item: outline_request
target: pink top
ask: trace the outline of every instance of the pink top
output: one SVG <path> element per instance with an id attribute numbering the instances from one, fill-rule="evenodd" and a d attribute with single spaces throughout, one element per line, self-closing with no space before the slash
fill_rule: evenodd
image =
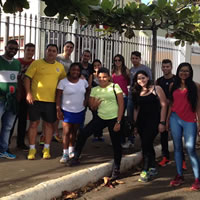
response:
<path id="1" fill-rule="evenodd" d="M 112 75 L 113 83 L 117 83 L 120 87 L 125 95 L 128 96 L 128 87 L 127 89 L 128 84 L 128 80 L 121 74 L 122 75 L 116 75 L 114 72 Z"/>
<path id="2" fill-rule="evenodd" d="M 196 112 L 193 112 L 190 104 L 187 97 L 188 91 L 187 89 L 182 90 L 178 89 L 176 89 L 173 93 L 173 104 L 171 110 L 177 114 L 182 120 L 189 122 L 196 122 Z"/>

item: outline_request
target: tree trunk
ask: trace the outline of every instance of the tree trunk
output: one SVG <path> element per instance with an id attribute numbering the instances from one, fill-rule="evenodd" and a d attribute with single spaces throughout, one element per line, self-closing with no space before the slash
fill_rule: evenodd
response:
<path id="1" fill-rule="evenodd" d="M 156 67 L 156 63 L 157 47 L 157 28 L 152 30 L 152 36 L 153 34 L 152 39 L 152 55 L 151 60 L 152 58 L 151 62 L 152 78 L 154 81 L 155 79 Z"/>

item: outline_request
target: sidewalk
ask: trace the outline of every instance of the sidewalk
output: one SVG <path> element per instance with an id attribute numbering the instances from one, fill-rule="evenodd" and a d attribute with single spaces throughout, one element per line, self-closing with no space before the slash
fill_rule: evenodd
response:
<path id="1" fill-rule="evenodd" d="M 67 167 L 63 164 L 59 163 L 62 153 L 62 144 L 56 142 L 52 142 L 51 149 L 51 154 L 52 158 L 49 160 L 44 160 L 41 158 L 42 154 L 42 147 L 37 146 L 37 153 L 36 160 L 31 161 L 26 159 L 27 152 L 20 151 L 15 148 L 15 137 L 12 141 L 11 151 L 16 154 L 17 158 L 14 160 L 0 159 L 0 164 L 1 168 L 0 173 L 0 197 L 6 196 L 26 189 L 35 186 L 35 185 L 45 181 L 55 179 L 62 176 L 75 172 L 79 170 L 88 168 L 111 160 L 113 156 L 112 155 L 112 146 L 110 145 L 110 141 L 108 133 L 104 133 L 105 142 L 100 142 L 92 143 L 92 137 L 88 139 L 81 158 L 81 165 L 74 167 Z M 135 150 L 131 149 L 129 153 L 133 153 L 139 149 L 139 142 L 137 142 Z"/>
<path id="2" fill-rule="evenodd" d="M 36 160 L 30 161 L 26 159 L 27 152 L 18 151 L 15 147 L 15 141 L 12 141 L 11 151 L 17 155 L 17 159 L 13 160 L 0 159 L 0 165 L 2 170 L 0 170 L 0 198 L 6 196 L 13 194 L 17 192 L 22 191 L 35 186 L 46 181 L 57 179 L 51 184 L 55 184 L 58 179 L 59 178 L 64 176 L 73 174 L 70 178 L 72 183 L 82 181 L 74 179 L 74 178 L 79 172 L 82 173 L 80 177 L 80 173 L 76 178 L 85 179 L 89 179 L 92 170 L 94 173 L 92 178 L 95 180 L 105 175 L 104 170 L 107 174 L 111 170 L 109 162 L 113 157 L 112 147 L 110 144 L 110 140 L 109 136 L 107 132 L 104 133 L 105 142 L 100 142 L 92 143 L 92 137 L 88 139 L 81 158 L 81 165 L 74 167 L 67 167 L 63 164 L 59 163 L 62 153 L 62 144 L 54 142 L 52 142 L 51 149 L 51 154 L 52 158 L 49 160 L 44 160 L 41 158 L 42 154 L 42 147 L 37 146 L 37 153 Z M 130 168 L 130 165 L 133 166 L 133 162 L 138 162 L 138 156 L 141 160 L 141 155 L 132 154 L 141 150 L 140 149 L 140 141 L 138 136 L 135 143 L 135 148 L 130 150 L 125 150 L 123 154 L 131 154 L 123 160 L 121 168 L 123 172 L 124 171 Z M 157 147 L 158 157 L 160 153 L 160 148 Z M 63 179 L 59 184 L 64 183 L 66 184 L 66 177 L 63 183 Z M 99 167 L 98 165 L 106 162 L 108 163 Z M 159 135 L 156 142 L 158 145 Z M 84 169 L 87 170 L 83 172 L 79 171 Z M 26 198 L 19 198 L 22 199 L 28 199 Z M 71 188 L 78 186 L 76 185 Z M 45 184 L 45 189 L 47 187 Z M 45 197 L 44 199 L 49 199 Z M 74 175 L 75 171 L 76 175 Z"/>

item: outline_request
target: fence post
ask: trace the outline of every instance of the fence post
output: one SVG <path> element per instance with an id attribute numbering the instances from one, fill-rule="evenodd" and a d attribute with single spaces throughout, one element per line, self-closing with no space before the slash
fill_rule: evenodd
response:
<path id="1" fill-rule="evenodd" d="M 10 18 L 8 15 L 6 18 L 5 29 L 4 41 L 4 45 L 5 47 L 9 39 L 9 30 Z"/>
<path id="2" fill-rule="evenodd" d="M 187 42 L 186 41 L 185 52 L 185 62 L 187 62 L 191 63 L 191 45 Z"/>

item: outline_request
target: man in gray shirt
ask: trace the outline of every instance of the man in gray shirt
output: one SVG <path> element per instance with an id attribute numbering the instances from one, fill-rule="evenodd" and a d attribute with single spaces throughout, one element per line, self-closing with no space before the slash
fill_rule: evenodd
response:
<path id="1" fill-rule="evenodd" d="M 129 120 L 132 121 L 133 121 L 133 113 L 134 107 L 132 97 L 132 88 L 134 75 L 139 71 L 142 70 L 146 72 L 152 81 L 152 73 L 149 67 L 146 66 L 140 63 L 141 61 L 141 53 L 137 51 L 135 51 L 131 53 L 131 61 L 133 65 L 133 66 L 130 70 L 130 86 L 128 95 L 127 110 L 127 115 Z M 131 142 L 132 143 L 134 143 L 134 139 L 132 138 L 129 139 L 131 140 L 128 144 Z"/>
<path id="2" fill-rule="evenodd" d="M 68 41 L 66 42 L 65 43 L 63 48 L 64 52 L 62 54 L 58 54 L 56 60 L 62 64 L 63 64 L 66 72 L 66 74 L 69 68 L 72 63 L 72 60 L 70 58 L 72 51 L 73 53 L 74 47 L 74 43 L 72 41 Z"/>

